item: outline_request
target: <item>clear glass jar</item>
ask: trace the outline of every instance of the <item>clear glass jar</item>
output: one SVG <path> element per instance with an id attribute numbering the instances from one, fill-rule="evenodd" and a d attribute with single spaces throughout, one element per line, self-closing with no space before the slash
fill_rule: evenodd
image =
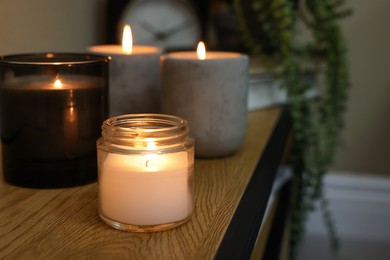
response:
<path id="1" fill-rule="evenodd" d="M 194 140 L 188 136 L 189 130 L 187 121 L 175 116 L 158 114 L 130 114 L 110 118 L 103 122 L 102 129 L 102 136 L 97 142 L 98 159 L 99 211 L 100 217 L 109 225 L 117 229 L 136 232 L 145 232 L 160 231 L 177 227 L 188 220 L 193 210 L 193 176 L 194 154 Z"/>

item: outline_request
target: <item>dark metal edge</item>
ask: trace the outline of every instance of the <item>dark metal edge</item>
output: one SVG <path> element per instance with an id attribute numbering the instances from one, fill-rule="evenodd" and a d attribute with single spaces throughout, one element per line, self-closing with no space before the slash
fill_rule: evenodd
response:
<path id="1" fill-rule="evenodd" d="M 214 259 L 249 259 L 256 241 L 258 233 L 262 223 L 276 173 L 281 161 L 288 138 L 291 127 L 291 122 L 287 106 L 284 107 L 278 122 L 266 147 L 258 163 L 246 189 L 240 201 L 236 211 L 223 238 Z"/>

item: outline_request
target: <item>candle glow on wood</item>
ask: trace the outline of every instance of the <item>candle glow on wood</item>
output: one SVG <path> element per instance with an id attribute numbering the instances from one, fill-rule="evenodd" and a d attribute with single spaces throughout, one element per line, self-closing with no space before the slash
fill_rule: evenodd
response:
<path id="1" fill-rule="evenodd" d="M 127 53 L 127 54 L 131 54 L 132 53 L 133 43 L 132 34 L 131 30 L 130 25 L 125 25 L 124 27 L 122 41 L 122 47 L 123 51 Z"/>
<path id="2" fill-rule="evenodd" d="M 198 44 L 197 49 L 197 55 L 199 60 L 205 60 L 206 58 L 206 50 L 205 45 L 201 40 Z"/>

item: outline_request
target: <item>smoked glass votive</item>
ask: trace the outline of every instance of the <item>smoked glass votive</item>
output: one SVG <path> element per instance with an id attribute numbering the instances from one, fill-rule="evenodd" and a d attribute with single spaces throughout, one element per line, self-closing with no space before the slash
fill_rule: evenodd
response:
<path id="1" fill-rule="evenodd" d="M 102 124 L 102 136 L 97 142 L 98 160 L 99 204 L 99 213 L 102 220 L 112 227 L 122 230 L 136 232 L 149 232 L 166 230 L 179 226 L 188 220 L 193 210 L 193 175 L 194 153 L 194 140 L 190 137 L 187 121 L 175 116 L 158 114 L 130 114 L 109 118 Z"/>
<path id="2" fill-rule="evenodd" d="M 96 141 L 100 136 L 100 126 L 107 117 L 108 68 L 109 58 L 101 56 L 81 54 L 47 53 L 45 54 L 25 54 L 0 57 L 0 127 L 4 180 L 9 183 L 20 186 L 38 188 L 55 188 L 75 186 L 97 181 Z"/>

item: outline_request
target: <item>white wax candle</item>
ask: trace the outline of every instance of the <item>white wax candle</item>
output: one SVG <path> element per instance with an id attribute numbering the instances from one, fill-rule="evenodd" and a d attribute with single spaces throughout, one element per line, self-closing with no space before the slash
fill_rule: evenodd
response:
<path id="1" fill-rule="evenodd" d="M 103 166 L 99 175 L 99 197 L 101 212 L 104 216 L 115 221 L 135 225 L 154 225 L 174 222 L 188 218 L 192 210 L 191 192 L 188 188 L 188 183 L 190 175 L 188 164 L 187 152 L 178 152 L 168 154 L 128 155 L 115 154 L 109 153 L 103 163 Z"/>
<path id="2" fill-rule="evenodd" d="M 110 73 L 109 82 L 109 115 L 114 116 L 131 113 L 145 113 L 158 112 L 160 108 L 160 59 L 161 51 L 159 48 L 150 46 L 133 46 L 131 54 L 127 52 L 119 45 L 99 45 L 89 47 L 88 51 L 95 54 L 110 56 L 111 60 L 109 66 Z"/>
<path id="3" fill-rule="evenodd" d="M 196 52 L 178 52 L 166 54 L 162 57 L 161 80 L 161 112 L 179 116 L 188 120 L 191 131 L 196 141 L 195 155 L 202 157 L 215 157 L 227 155 L 237 150 L 242 143 L 246 132 L 247 120 L 248 61 L 248 57 L 242 54 L 229 52 L 207 52 L 205 58 L 199 57 Z"/>

